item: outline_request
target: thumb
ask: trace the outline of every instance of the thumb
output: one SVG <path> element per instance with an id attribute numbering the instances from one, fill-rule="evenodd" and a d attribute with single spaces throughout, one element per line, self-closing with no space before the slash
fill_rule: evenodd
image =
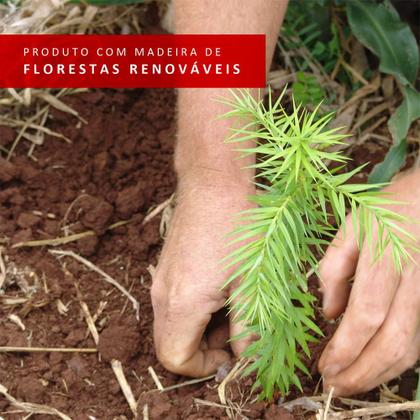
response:
<path id="1" fill-rule="evenodd" d="M 355 237 L 351 216 L 347 216 L 346 231 L 341 228 L 328 248 L 324 257 L 320 263 L 320 282 L 323 295 L 323 311 L 325 316 L 329 319 L 336 318 L 345 310 L 350 292 L 350 279 L 354 274 L 356 269 L 359 253 L 358 247 Z"/>

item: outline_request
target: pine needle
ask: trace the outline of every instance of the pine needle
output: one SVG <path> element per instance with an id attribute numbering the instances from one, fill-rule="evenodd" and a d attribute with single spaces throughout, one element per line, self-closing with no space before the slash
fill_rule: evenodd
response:
<path id="1" fill-rule="evenodd" d="M 264 185 L 264 189 L 250 199 L 257 207 L 240 214 L 238 226 L 229 238 L 236 248 L 224 261 L 226 269 L 236 267 L 225 283 L 225 287 L 239 280 L 239 286 L 231 293 L 228 304 L 238 320 L 247 326 L 245 334 L 253 334 L 259 337 L 242 355 L 252 361 L 244 373 L 257 372 L 256 386 L 262 386 L 261 397 L 271 398 L 276 390 L 286 395 L 292 385 L 301 388 L 297 370 L 310 374 L 304 364 L 304 356 L 310 357 L 309 344 L 323 335 L 314 321 L 314 298 L 308 291 L 308 272 L 318 273 L 318 260 L 340 225 L 346 233 L 347 213 L 349 209 L 359 248 L 368 247 L 375 263 L 389 254 L 395 270 L 399 272 L 411 258 L 411 251 L 417 252 L 414 237 L 404 228 L 407 218 L 390 210 L 390 206 L 397 203 L 388 195 L 379 191 L 385 184 L 354 184 L 349 182 L 364 166 L 344 173 L 345 164 L 350 160 L 339 150 L 346 136 L 340 128 L 329 128 L 333 114 L 317 116 L 318 107 L 310 113 L 294 103 L 291 111 L 287 113 L 281 104 L 283 94 L 273 103 L 270 91 L 267 107 L 262 100 L 257 100 L 246 90 L 232 91 L 232 98 L 220 100 L 231 108 L 222 118 L 233 118 L 248 122 L 243 128 L 235 128 L 226 142 L 237 143 L 243 157 L 257 155 L 257 160 L 253 167 L 258 173 L 258 186 Z M 340 170 L 328 168 L 331 162 Z"/>

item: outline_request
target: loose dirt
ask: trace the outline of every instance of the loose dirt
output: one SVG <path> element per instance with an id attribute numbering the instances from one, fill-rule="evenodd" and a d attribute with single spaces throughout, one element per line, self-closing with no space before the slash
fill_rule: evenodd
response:
<path id="1" fill-rule="evenodd" d="M 152 90 L 102 90 L 66 97 L 65 102 L 76 110 L 89 122 L 85 125 L 73 116 L 53 109 L 49 127 L 72 139 L 71 144 L 49 136 L 43 146 L 36 149 L 36 162 L 26 157 L 27 144 L 21 143 L 11 163 L 0 160 L 0 238 L 11 238 L 2 251 L 6 257 L 7 277 L 6 294 L 0 296 L 0 346 L 23 346 L 96 348 L 79 302 L 86 303 L 99 331 L 99 354 L 74 353 L 0 354 L 0 383 L 7 387 L 10 394 L 23 401 L 42 403 L 54 407 L 75 419 L 112 419 L 133 418 L 109 363 L 113 359 L 121 360 L 127 380 L 139 402 L 140 418 L 145 408 L 150 419 L 228 419 L 217 393 L 217 383 L 214 379 L 163 393 L 156 392 L 156 385 L 147 369 L 151 365 L 165 388 L 188 380 L 166 372 L 158 363 L 154 353 L 152 337 L 152 311 L 149 294 L 151 282 L 150 267 L 156 264 L 162 241 L 159 231 L 161 215 L 143 225 L 148 210 L 169 198 L 175 190 L 175 177 L 171 166 L 175 132 L 174 121 L 175 99 L 173 90 Z M 136 320 L 131 302 L 100 276 L 69 257 L 57 258 L 48 252 L 48 247 L 12 248 L 13 244 L 31 240 L 49 239 L 91 230 L 90 235 L 75 242 L 58 247 L 78 253 L 113 277 L 140 302 L 140 321 Z M 247 418 L 264 419 L 294 419 L 293 415 L 278 406 L 279 399 L 272 403 L 257 402 L 250 394 L 251 377 L 230 384 L 227 394 Z M 311 395 L 319 389 L 319 376 L 316 371 L 316 362 L 325 341 L 313 347 L 313 360 L 308 362 L 313 378 L 301 377 L 305 395 Z M 20 419 L 24 416 L 0 396 L 0 415 L 7 419 Z M 411 399 L 416 377 L 410 372 L 400 384 L 400 394 Z M 16 135 L 8 127 L 0 127 L 0 145 L 8 147 Z M 11 314 L 19 315 L 24 325 L 25 331 L 7 317 Z M 319 319 L 327 336 L 336 328 Z M 360 398 L 378 400 L 377 390 Z M 109 225 L 126 220 L 131 222 L 109 230 Z M 294 390 L 290 400 L 300 395 Z M 31 418 L 42 419 L 47 416 L 35 415 Z M 295 413 L 297 419 L 304 415 Z"/>

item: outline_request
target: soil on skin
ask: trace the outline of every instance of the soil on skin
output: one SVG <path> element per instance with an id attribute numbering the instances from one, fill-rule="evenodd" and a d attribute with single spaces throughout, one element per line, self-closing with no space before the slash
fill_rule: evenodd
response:
<path id="1" fill-rule="evenodd" d="M 148 267 L 156 264 L 162 242 L 159 232 L 160 217 L 156 217 L 142 226 L 147 210 L 169 198 L 175 189 L 175 177 L 171 166 L 175 132 L 174 121 L 175 96 L 172 90 L 133 90 L 121 91 L 105 90 L 65 97 L 65 102 L 79 112 L 89 123 L 84 126 L 73 116 L 53 109 L 49 127 L 72 139 L 72 145 L 53 137 L 46 139 L 45 145 L 36 149 L 36 162 L 26 157 L 27 144 L 21 144 L 12 163 L 0 160 L 0 238 L 7 237 L 10 241 L 2 252 L 8 256 L 7 267 L 18 274 L 8 277 L 16 281 L 6 287 L 6 295 L 0 296 L 0 346 L 78 347 L 83 348 L 95 347 L 80 307 L 80 299 L 86 303 L 92 315 L 97 313 L 99 307 L 106 304 L 96 323 L 100 332 L 99 354 L 73 354 L 51 353 L 29 354 L 0 354 L 0 383 L 7 387 L 10 394 L 23 401 L 41 403 L 52 406 L 76 419 L 112 419 L 132 416 L 110 365 L 112 359 L 119 359 L 135 396 L 139 398 L 139 412 L 147 404 L 149 419 L 227 419 L 225 409 L 197 404 L 194 398 L 220 404 L 215 380 L 163 393 L 155 392 L 156 386 L 148 372 L 148 366 L 153 367 L 165 387 L 186 381 L 164 370 L 155 358 L 152 337 L 152 311 L 149 294 L 151 280 Z M 53 238 L 64 235 L 63 226 L 69 226 L 70 234 L 93 229 L 94 235 L 61 247 L 76 252 L 90 260 L 124 285 L 140 303 L 140 321 L 136 321 L 131 304 L 124 296 L 95 273 L 70 258 L 59 260 L 48 252 L 47 248 L 11 248 L 12 244 L 28 240 Z M 249 378 L 231 384 L 227 395 L 242 407 L 244 417 L 259 419 L 284 419 L 303 418 L 303 414 L 291 414 L 278 406 L 278 398 L 274 403 L 254 402 L 254 396 L 247 400 L 253 379 Z M 313 347 L 313 360 L 308 362 L 313 378 L 302 377 L 304 394 L 311 395 L 319 389 L 319 376 L 316 370 L 316 361 L 324 345 L 324 341 Z M 6 419 L 20 419 L 24 416 L 0 396 L 0 415 Z M 411 399 L 416 379 L 400 382 L 399 394 Z M 0 145 L 9 146 L 15 135 L 9 128 L 0 127 Z M 19 315 L 26 328 L 24 332 L 6 317 L 11 313 Z M 3 304 L 6 297 L 25 296 L 29 299 L 12 306 Z M 130 219 L 129 224 L 107 231 L 108 226 L 118 221 Z M 320 323 L 328 337 L 335 328 L 320 318 Z M 360 398 L 377 400 L 379 392 L 375 391 Z M 58 301 L 67 306 L 67 312 L 58 312 Z M 36 415 L 31 418 L 42 419 L 47 416 Z M 300 395 L 294 390 L 291 399 Z"/>

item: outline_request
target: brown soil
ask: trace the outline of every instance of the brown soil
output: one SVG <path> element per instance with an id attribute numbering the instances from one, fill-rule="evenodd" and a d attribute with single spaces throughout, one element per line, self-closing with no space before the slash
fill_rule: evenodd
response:
<path id="1" fill-rule="evenodd" d="M 7 387 L 12 395 L 24 401 L 43 403 L 54 407 L 76 419 L 112 419 L 132 416 L 109 363 L 113 359 L 120 360 L 135 396 L 140 396 L 139 411 L 147 404 L 150 419 L 227 419 L 225 409 L 198 404 L 194 398 L 219 403 L 216 380 L 163 393 L 155 392 L 156 386 L 147 370 L 150 365 L 154 368 L 164 386 L 182 383 L 187 379 L 168 373 L 160 366 L 155 357 L 151 333 L 152 311 L 149 294 L 151 280 L 148 267 L 156 264 L 162 241 L 159 232 L 160 217 L 156 217 L 146 224 L 141 225 L 148 209 L 166 200 L 175 191 L 175 178 L 171 165 L 174 142 L 174 92 L 169 90 L 141 90 L 119 91 L 93 91 L 66 98 L 66 102 L 80 113 L 90 123 L 83 125 L 73 116 L 54 110 L 49 127 L 72 139 L 72 145 L 51 137 L 36 151 L 37 163 L 26 157 L 26 144 L 21 144 L 12 163 L 0 160 L 0 238 L 11 238 L 5 249 L 11 282 L 6 288 L 6 295 L 0 296 L 0 346 L 95 347 L 80 307 L 80 299 L 86 303 L 91 313 L 95 315 L 102 301 L 107 304 L 96 323 L 100 332 L 99 354 L 0 354 L 0 383 Z M 93 230 L 96 234 L 62 247 L 83 255 L 123 284 L 140 303 L 140 322 L 136 321 L 131 304 L 124 296 L 100 277 L 69 257 L 59 260 L 48 252 L 47 248 L 11 248 L 12 244 L 27 240 L 54 238 L 63 235 L 63 225 L 68 225 L 71 233 Z M 291 419 L 295 417 L 274 403 L 246 402 L 253 379 L 248 378 L 232 384 L 227 391 L 232 400 L 241 405 L 246 418 Z M 318 387 L 319 377 L 316 371 L 316 361 L 323 346 L 322 342 L 313 348 L 313 360 L 308 362 L 314 378 L 301 378 L 305 394 L 312 395 Z M 23 418 L 23 414 L 12 414 L 14 408 L 0 397 L 0 415 L 7 419 Z M 410 399 L 416 381 L 411 378 L 401 382 L 400 393 Z M 8 128 L 0 127 L 0 145 L 8 146 L 15 134 Z M 11 313 L 19 315 L 26 327 L 25 332 L 6 318 Z M 26 299 L 12 306 L 5 304 L 5 298 L 18 296 Z M 130 223 L 107 231 L 110 224 L 130 219 Z M 328 336 L 335 327 L 320 320 Z M 67 313 L 60 313 L 57 306 L 58 300 L 68 307 Z M 379 392 L 375 391 L 361 398 L 377 400 Z M 294 398 L 300 394 L 295 390 L 289 398 Z M 42 414 L 31 418 L 43 419 Z"/>

